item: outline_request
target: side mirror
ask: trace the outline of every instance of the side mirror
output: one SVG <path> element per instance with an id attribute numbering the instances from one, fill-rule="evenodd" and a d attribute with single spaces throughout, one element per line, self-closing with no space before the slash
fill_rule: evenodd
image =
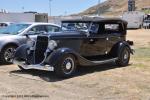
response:
<path id="1" fill-rule="evenodd" d="M 30 31 L 24 34 L 24 37 L 25 35 L 27 39 L 30 39 L 29 35 L 35 35 L 35 32 L 34 31 Z"/>

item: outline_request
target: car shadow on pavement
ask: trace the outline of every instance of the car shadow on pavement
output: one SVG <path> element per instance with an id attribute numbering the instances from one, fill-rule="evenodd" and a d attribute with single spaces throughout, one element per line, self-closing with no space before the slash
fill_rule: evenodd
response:
<path id="1" fill-rule="evenodd" d="M 124 67 L 120 67 L 116 65 L 116 64 L 112 62 L 113 63 L 109 63 L 95 66 L 87 66 L 83 67 L 85 66 L 81 67 L 83 66 L 77 68 L 77 71 L 75 75 L 74 74 L 75 77 L 84 75 L 93 73 L 97 72 L 101 72 L 113 69 L 119 68 L 123 68 Z M 130 66 L 130 64 L 127 66 L 126 67 Z"/>
<path id="2" fill-rule="evenodd" d="M 37 79 L 35 78 L 34 80 L 43 80 L 49 82 L 54 82 L 61 81 L 67 79 L 69 79 L 75 77 L 86 75 L 92 73 L 105 71 L 117 68 L 121 68 L 116 65 L 117 64 L 111 63 L 107 63 L 109 64 L 105 64 L 97 66 L 85 66 L 87 67 L 82 66 L 78 66 L 76 71 L 75 75 L 71 76 L 73 77 L 67 78 L 58 78 L 55 74 L 54 72 L 43 71 L 37 70 L 29 70 L 25 71 L 19 70 L 12 71 L 9 73 L 13 74 L 17 74 L 16 75 L 24 77 L 24 76 L 29 75 L 30 75 L 30 78 L 28 79 L 34 79 L 31 77 L 37 77 Z"/>

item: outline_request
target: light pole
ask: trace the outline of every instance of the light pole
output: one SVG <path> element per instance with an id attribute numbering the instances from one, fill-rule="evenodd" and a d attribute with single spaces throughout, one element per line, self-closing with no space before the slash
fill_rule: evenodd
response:
<path id="1" fill-rule="evenodd" d="M 22 10 L 24 13 L 24 9 L 25 9 L 23 5 Z"/>
<path id="2" fill-rule="evenodd" d="M 65 11 L 64 14 L 64 16 L 67 16 L 67 11 Z"/>
<path id="3" fill-rule="evenodd" d="M 51 4 L 52 0 L 49 0 L 49 11 L 51 17 Z"/>
<path id="4" fill-rule="evenodd" d="M 98 15 L 99 17 L 101 12 L 100 11 L 100 6 L 99 8 L 101 1 L 102 0 L 98 0 L 98 10 L 97 8 L 98 12 Z"/>

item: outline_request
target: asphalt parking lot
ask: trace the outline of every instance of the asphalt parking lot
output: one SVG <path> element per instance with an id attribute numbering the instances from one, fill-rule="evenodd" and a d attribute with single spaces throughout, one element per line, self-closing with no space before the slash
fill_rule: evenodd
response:
<path id="1" fill-rule="evenodd" d="M 128 30 L 128 39 L 133 40 L 135 44 L 134 48 L 136 52 L 134 56 L 132 56 L 129 66 L 119 68 L 113 63 L 97 66 L 86 67 L 78 68 L 75 76 L 67 79 L 63 79 L 57 78 L 53 72 L 39 71 L 35 70 L 31 70 L 24 72 L 19 70 L 19 68 L 15 65 L 0 65 L 0 100 L 6 100 L 4 99 L 14 100 L 18 99 L 29 100 L 33 99 L 38 100 L 52 100 L 50 99 L 57 100 L 150 100 L 150 84 L 149 86 L 150 80 L 150 30 L 146 30 L 142 29 L 143 30 Z"/>

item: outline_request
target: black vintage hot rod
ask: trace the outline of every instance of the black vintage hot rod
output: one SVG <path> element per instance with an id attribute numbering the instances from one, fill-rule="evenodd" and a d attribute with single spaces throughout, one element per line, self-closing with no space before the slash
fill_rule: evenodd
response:
<path id="1" fill-rule="evenodd" d="M 66 20 L 62 21 L 62 27 L 63 31 L 58 33 L 53 33 L 52 32 L 50 36 L 42 35 L 38 36 L 36 41 L 32 40 L 31 40 L 29 36 L 27 36 L 29 39 L 28 43 L 23 45 L 18 48 L 17 47 L 16 53 L 15 53 L 13 62 L 19 66 L 19 68 L 23 70 L 32 69 L 44 70 L 55 71 L 56 74 L 61 77 L 68 77 L 74 74 L 77 65 L 86 66 L 93 66 L 110 62 L 114 61 L 117 65 L 122 66 L 127 66 L 129 62 L 130 58 L 130 54 L 133 54 L 133 50 L 131 49 L 130 45 L 134 45 L 132 41 L 126 41 L 126 34 L 127 22 L 120 19 L 108 19 L 94 18 L 84 19 L 80 19 Z"/>

